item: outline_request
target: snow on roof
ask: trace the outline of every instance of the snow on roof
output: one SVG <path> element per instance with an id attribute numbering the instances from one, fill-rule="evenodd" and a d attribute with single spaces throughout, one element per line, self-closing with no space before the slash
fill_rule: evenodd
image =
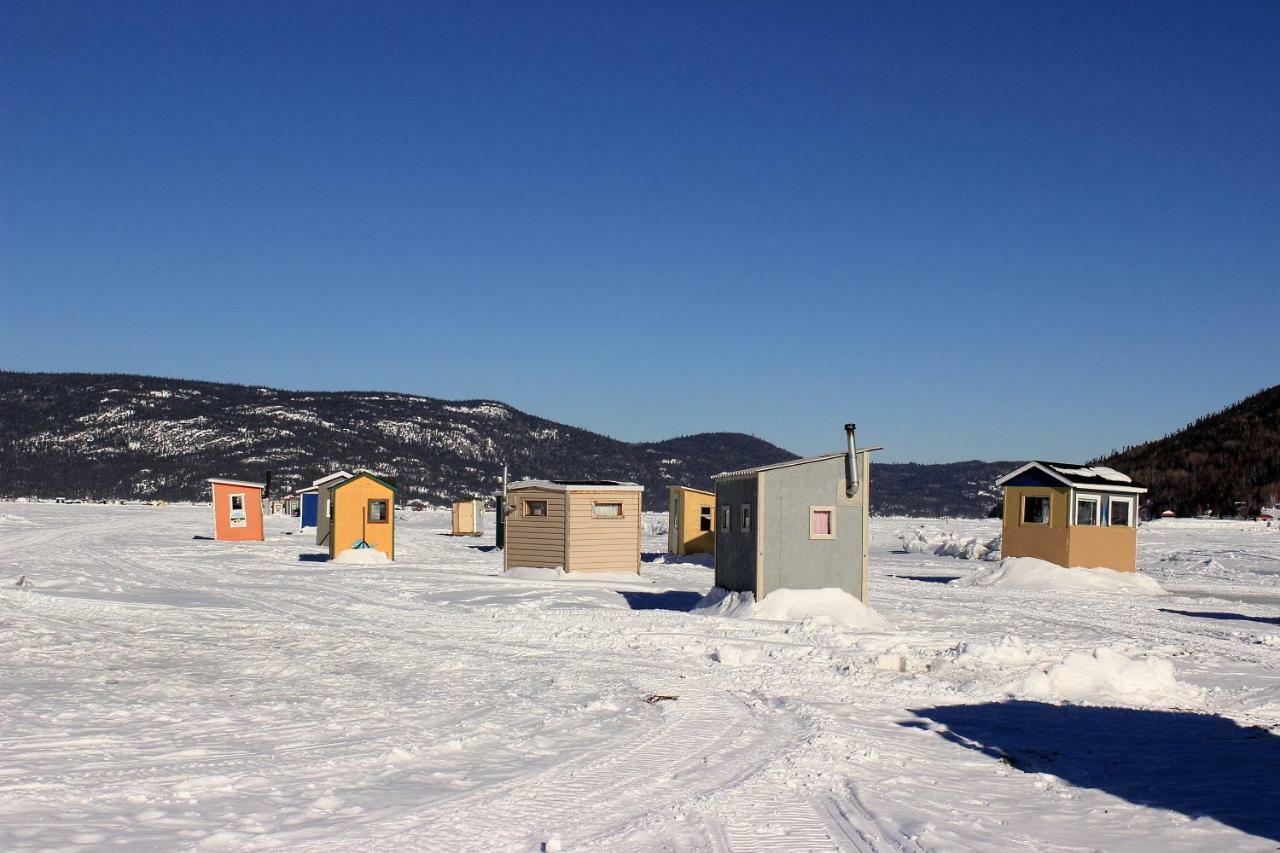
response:
<path id="1" fill-rule="evenodd" d="M 534 488 L 553 491 L 643 491 L 643 487 L 637 483 L 631 482 L 607 480 L 547 480 L 531 479 L 516 482 L 508 485 L 508 491 Z"/>
<path id="2" fill-rule="evenodd" d="M 1147 489 L 1134 482 L 1130 477 L 1109 467 L 1103 466 L 1090 466 L 1068 463 L 1037 461 L 1028 463 L 998 479 L 995 485 L 1002 486 L 1019 475 L 1032 469 L 1038 469 L 1066 485 L 1073 486 L 1086 486 L 1102 490 L 1121 491 L 1139 493 L 1145 493 Z"/>
<path id="3" fill-rule="evenodd" d="M 206 481 L 212 484 L 220 484 L 247 487 L 248 488 L 265 489 L 266 484 L 259 482 L 243 481 L 220 478 L 210 478 Z"/>
<path id="4" fill-rule="evenodd" d="M 713 480 L 725 478 L 748 476 L 767 471 L 801 465 L 829 460 L 846 456 L 846 451 L 838 452 L 803 458 L 773 464 L 735 471 L 718 473 L 712 476 Z M 862 454 L 882 450 L 882 445 L 863 448 L 858 448 L 857 453 Z"/>
<path id="5" fill-rule="evenodd" d="M 313 481 L 312 486 L 318 487 L 340 478 L 343 479 L 351 478 L 352 474 L 344 470 L 340 470 Z"/>

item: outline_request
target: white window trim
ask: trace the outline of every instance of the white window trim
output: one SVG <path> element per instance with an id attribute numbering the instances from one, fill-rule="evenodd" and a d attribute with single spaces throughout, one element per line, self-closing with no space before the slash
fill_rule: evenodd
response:
<path id="1" fill-rule="evenodd" d="M 752 528 L 752 519 L 751 504 L 745 503 L 740 505 L 740 528 L 742 532 L 747 533 L 751 532 Z"/>
<path id="2" fill-rule="evenodd" d="M 833 540 L 837 538 L 837 518 L 834 506 L 809 506 L 809 540 Z M 819 534 L 814 532 L 813 516 L 818 512 L 825 512 L 829 514 L 829 528 L 830 532 L 827 534 Z"/>
<path id="3" fill-rule="evenodd" d="M 1051 525 L 1052 521 L 1052 513 L 1053 503 L 1051 495 L 1022 495 L 1020 510 L 1020 524 L 1029 526 L 1046 527 Z M 1042 522 L 1031 521 L 1027 520 L 1027 499 L 1043 499 L 1048 501 L 1048 510 L 1046 520 Z"/>
<path id="4" fill-rule="evenodd" d="M 622 520 L 625 516 L 625 508 L 623 502 L 619 501 L 593 501 L 592 506 L 592 516 L 594 519 L 609 520 Z M 600 515 L 596 514 L 596 508 L 600 506 L 618 506 L 618 515 Z"/>
<path id="5" fill-rule="evenodd" d="M 229 511 L 236 511 L 235 505 L 235 498 L 241 498 L 241 504 L 240 511 L 247 512 L 247 506 L 246 493 L 233 493 L 228 495 L 229 503 Z"/>
<path id="6" fill-rule="evenodd" d="M 1117 497 L 1113 495 L 1110 498 L 1110 503 L 1113 507 L 1116 503 L 1122 503 L 1127 505 L 1129 510 L 1128 519 L 1128 523 L 1124 525 L 1118 525 L 1114 523 L 1112 511 L 1109 508 L 1108 517 L 1108 527 L 1134 527 L 1136 508 L 1136 502 L 1134 498 L 1126 496 L 1124 497 Z"/>
<path id="7" fill-rule="evenodd" d="M 720 531 L 725 533 L 730 532 L 732 509 L 731 505 L 727 504 L 720 506 Z"/>
<path id="8" fill-rule="evenodd" d="M 1101 526 L 1101 497 L 1098 495 L 1082 495 L 1076 494 L 1073 506 L 1071 522 L 1073 526 L 1087 526 L 1094 527 Z M 1079 505 L 1082 501 L 1094 504 L 1094 516 L 1095 522 L 1092 524 L 1083 524 L 1079 522 Z"/>

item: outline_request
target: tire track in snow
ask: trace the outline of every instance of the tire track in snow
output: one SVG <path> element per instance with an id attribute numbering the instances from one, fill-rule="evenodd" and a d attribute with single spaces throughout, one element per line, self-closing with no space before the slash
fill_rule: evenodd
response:
<path id="1" fill-rule="evenodd" d="M 743 701 L 725 692 L 711 691 L 701 694 L 689 693 L 663 707 L 664 723 L 637 742 L 621 747 L 614 739 L 594 750 L 594 759 L 571 755 L 548 771 L 512 780 L 499 787 L 434 802 L 411 817 L 414 825 L 354 848 L 363 850 L 437 849 L 444 850 L 474 849 L 481 838 L 485 849 L 527 849 L 558 833 L 568 847 L 589 846 L 656 811 L 684 803 L 759 771 L 782 747 L 798 736 L 792 721 L 761 720 Z M 313 845 L 307 849 L 351 848 L 351 842 L 337 840 Z M 738 760 L 722 763 L 711 760 L 718 755 L 733 755 Z M 744 763 L 742 755 L 758 756 Z"/>

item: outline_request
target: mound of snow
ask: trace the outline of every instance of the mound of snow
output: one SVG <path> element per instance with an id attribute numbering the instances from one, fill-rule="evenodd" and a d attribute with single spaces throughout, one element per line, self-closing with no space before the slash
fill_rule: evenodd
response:
<path id="1" fill-rule="evenodd" d="M 935 547 L 934 554 L 938 556 L 949 556 L 963 559 L 982 560 L 1000 560 L 1001 537 L 997 536 L 985 542 L 980 542 L 977 536 L 963 537 L 952 533 L 942 542 Z"/>
<path id="2" fill-rule="evenodd" d="M 778 589 L 766 596 L 762 602 L 756 602 L 752 592 L 730 592 L 721 588 L 715 588 L 693 609 L 696 613 L 734 618 L 753 618 L 774 621 L 801 621 L 807 619 L 822 619 L 849 628 L 874 631 L 886 630 L 890 626 L 878 613 L 852 595 L 837 588 L 809 589 Z"/>
<path id="3" fill-rule="evenodd" d="M 361 548 L 359 549 L 347 549 L 336 556 L 331 562 L 346 565 L 375 566 L 380 565 L 389 565 L 392 561 L 385 554 L 372 548 Z"/>
<path id="4" fill-rule="evenodd" d="M 32 525 L 35 523 L 28 519 L 14 514 L 0 513 L 0 524 L 27 525 Z"/>
<path id="5" fill-rule="evenodd" d="M 1168 660 L 1143 655 L 1133 656 L 1105 647 L 1088 651 L 1082 650 L 1069 653 L 1062 661 L 1027 676 L 1021 686 L 1020 695 L 1036 700 L 1077 702 L 1102 705 L 1157 706 L 1165 707 L 1195 705 L 1199 700 L 1196 689 L 1177 680 L 1172 663 Z"/>
<path id="6" fill-rule="evenodd" d="M 1121 572 L 1103 568 L 1065 568 L 1040 559 L 1025 557 L 1004 558 L 998 565 L 984 567 L 964 577 L 951 581 L 951 585 L 981 587 L 995 586 L 1012 589 L 1055 591 L 1087 590 L 1145 595 L 1164 595 L 1168 593 L 1153 579 L 1137 572 Z"/>
<path id="7" fill-rule="evenodd" d="M 523 567 L 517 566 L 508 569 L 501 573 L 501 577 L 514 579 L 529 580 L 556 580 L 566 575 L 561 567 Z"/>
<path id="8" fill-rule="evenodd" d="M 904 533 L 900 533 L 899 537 L 902 541 L 902 550 L 907 553 L 931 553 L 945 543 L 947 537 L 939 535 L 928 535 L 923 527 Z"/>

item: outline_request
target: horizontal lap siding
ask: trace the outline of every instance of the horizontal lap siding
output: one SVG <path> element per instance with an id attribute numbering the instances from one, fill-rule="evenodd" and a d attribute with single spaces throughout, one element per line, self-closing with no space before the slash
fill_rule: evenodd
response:
<path id="1" fill-rule="evenodd" d="M 570 493 L 569 541 L 569 571 L 621 571 L 638 572 L 640 567 L 640 530 L 641 492 L 603 492 L 575 491 Z M 622 519 L 603 519 L 593 517 L 593 507 L 596 502 L 622 503 Z"/>
<path id="2" fill-rule="evenodd" d="M 508 495 L 513 511 L 507 520 L 505 548 L 505 559 L 507 567 L 559 567 L 564 565 L 564 493 L 533 490 L 519 490 Z M 523 516 L 525 500 L 546 500 L 548 515 L 544 518 L 528 518 Z"/>

